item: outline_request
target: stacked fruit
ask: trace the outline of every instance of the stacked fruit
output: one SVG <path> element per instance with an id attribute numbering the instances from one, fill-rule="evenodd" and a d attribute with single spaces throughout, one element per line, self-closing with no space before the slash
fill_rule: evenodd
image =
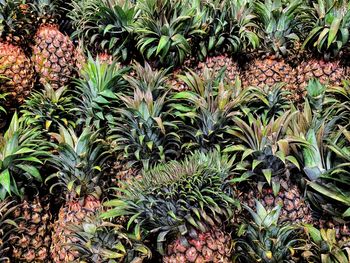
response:
<path id="1" fill-rule="evenodd" d="M 350 2 L 346 0 L 202 0 L 198 1 L 182 0 L 0 0 L 0 262 L 15 262 L 260 262 L 350 262 L 350 132 L 348 121 L 350 114 L 350 84 L 347 60 L 349 54 Z"/>

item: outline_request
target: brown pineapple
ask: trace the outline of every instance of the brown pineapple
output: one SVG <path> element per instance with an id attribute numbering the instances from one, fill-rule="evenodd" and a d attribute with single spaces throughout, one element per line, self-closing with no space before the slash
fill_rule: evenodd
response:
<path id="1" fill-rule="evenodd" d="M 43 263 L 50 262 L 50 251 L 52 223 L 52 217 L 50 211 L 50 205 L 46 196 L 40 200 L 38 196 L 32 201 L 24 200 L 16 209 L 14 212 L 14 218 L 19 218 L 17 223 L 19 227 L 17 232 L 12 234 L 10 238 L 10 242 L 12 247 L 12 259 L 16 262 L 41 262 Z"/>
<path id="2" fill-rule="evenodd" d="M 42 1 L 38 0 L 35 6 L 36 15 L 41 18 L 42 22 L 37 31 L 34 37 L 35 43 L 33 47 L 33 53 L 32 60 L 35 66 L 35 70 L 39 76 L 41 84 L 49 84 L 56 89 L 67 84 L 72 76 L 73 76 L 75 64 L 75 49 L 73 43 L 70 38 L 59 31 L 59 26 L 56 22 L 53 12 L 55 11 L 55 7 L 51 0 L 46 0 Z"/>

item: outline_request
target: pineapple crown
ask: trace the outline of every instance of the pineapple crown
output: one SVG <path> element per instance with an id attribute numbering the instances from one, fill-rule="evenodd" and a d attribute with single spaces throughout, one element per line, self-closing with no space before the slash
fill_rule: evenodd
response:
<path id="1" fill-rule="evenodd" d="M 250 114 L 248 114 L 248 122 L 238 117 L 234 118 L 234 122 L 236 126 L 230 133 L 237 140 L 237 144 L 228 147 L 223 151 L 228 153 L 237 154 L 240 158 L 240 162 L 236 169 L 241 172 L 244 171 L 242 177 L 247 178 L 254 176 L 260 177 L 260 184 L 268 183 L 273 189 L 275 194 L 279 193 L 280 185 L 278 178 L 285 175 L 287 164 L 291 164 L 300 169 L 299 163 L 295 156 L 291 154 L 292 147 L 306 142 L 304 140 L 290 136 L 287 133 L 290 124 L 293 117 L 296 113 L 292 113 L 286 110 L 281 116 L 273 118 L 265 125 L 260 118 L 255 118 Z"/>
<path id="2" fill-rule="evenodd" d="M 194 229 L 204 232 L 208 231 L 208 227 L 213 227 L 219 225 L 227 224 L 233 216 L 232 205 L 239 205 L 232 197 L 231 189 L 228 183 L 232 161 L 226 157 L 221 155 L 217 152 L 210 152 L 207 154 L 196 152 L 192 156 L 188 157 L 182 162 L 172 161 L 166 164 L 157 166 L 149 171 L 143 172 L 142 180 L 134 180 L 131 184 L 125 185 L 125 189 L 120 190 L 126 195 L 118 195 L 118 199 L 107 201 L 104 205 L 113 207 L 101 215 L 104 218 L 113 218 L 121 216 L 129 216 L 128 229 L 132 227 L 139 230 L 143 230 L 142 235 L 157 234 L 158 251 L 163 254 L 163 245 L 169 236 L 174 236 L 179 235 L 184 236 Z"/>
<path id="3" fill-rule="evenodd" d="M 255 4 L 255 10 L 259 31 L 260 39 L 262 39 L 263 51 L 278 58 L 287 55 L 294 45 L 299 39 L 298 35 L 296 34 L 297 30 L 297 23 L 296 16 L 302 3 L 302 0 L 294 0 L 287 4 L 280 0 L 267 0 L 263 1 L 257 1 Z"/>
<path id="4" fill-rule="evenodd" d="M 28 8 L 24 1 L 20 0 L 0 0 L 0 36 L 3 41 L 7 41 L 14 44 L 19 45 L 25 49 L 29 44 L 30 37 L 33 33 L 35 29 L 33 25 L 29 22 L 31 18 L 30 14 L 27 10 Z"/>
<path id="5" fill-rule="evenodd" d="M 282 208 L 279 206 L 274 207 L 271 211 L 267 211 L 260 202 L 256 199 L 256 212 L 246 205 L 245 207 L 251 215 L 253 220 L 252 222 L 248 222 L 248 226 L 244 225 L 244 227 L 239 234 L 240 237 L 235 240 L 235 244 L 237 252 L 236 258 L 241 262 L 247 262 L 252 263 L 257 262 L 272 263 L 283 262 L 289 259 L 292 260 L 295 249 L 302 243 L 297 234 L 299 228 L 296 226 L 283 223 L 277 223 Z"/>
<path id="6" fill-rule="evenodd" d="M 72 224 L 68 226 L 68 229 L 72 231 L 72 237 L 74 238 L 74 242 L 68 243 L 67 246 L 73 251 L 77 251 L 79 254 L 79 258 L 85 262 L 108 262 L 115 259 L 117 257 L 119 261 L 128 262 L 133 262 L 151 257 L 151 250 L 145 246 L 139 238 L 137 234 L 135 236 L 125 233 L 122 226 L 101 220 L 98 215 L 94 215 L 83 219 L 85 220 L 80 224 Z"/>
<path id="7" fill-rule="evenodd" d="M 308 12 L 302 21 L 302 25 L 305 29 L 306 32 L 309 32 L 304 42 L 302 47 L 312 50 L 314 53 L 323 55 L 324 59 L 328 60 L 337 56 L 342 49 L 348 44 L 349 38 L 350 16 L 350 3 L 347 1 L 339 0 L 335 1 L 327 0 L 319 0 L 312 2 L 312 6 L 310 6 Z"/>
<path id="8" fill-rule="evenodd" d="M 35 24 L 38 25 L 51 24 L 55 25 L 60 16 L 61 9 L 60 8 L 60 1 L 63 1 L 61 0 L 34 0 L 31 4 L 31 11 L 33 15 L 36 19 Z"/>
<path id="9" fill-rule="evenodd" d="M 75 30 L 72 36 L 73 38 L 88 39 L 90 42 L 85 43 L 90 49 L 96 52 L 106 50 L 115 57 L 119 58 L 121 61 L 126 62 L 130 61 L 133 51 L 130 47 L 134 45 L 134 25 L 139 13 L 136 12 L 135 5 L 129 1 L 119 0 L 110 0 L 96 1 L 87 0 L 83 1 L 73 1 L 71 4 L 72 8 L 67 15 L 72 19 Z"/>
<path id="10" fill-rule="evenodd" d="M 19 119 L 17 113 L 15 113 L 12 118 L 11 122 L 8 129 L 0 140 L 0 200 L 4 200 L 6 196 L 14 194 L 20 196 L 22 196 L 26 189 L 30 187 L 35 187 L 34 182 L 42 182 L 42 178 L 39 171 L 39 167 L 43 164 L 43 160 L 47 159 L 47 145 L 43 139 L 41 131 L 37 128 L 27 127 L 23 119 Z"/>
<path id="11" fill-rule="evenodd" d="M 143 0 L 138 2 L 137 7 L 140 12 L 140 16 L 136 24 L 135 32 L 137 36 L 137 46 L 142 55 L 148 60 L 157 61 L 157 66 L 165 66 L 169 67 L 181 65 L 192 51 L 191 46 L 206 33 L 202 28 L 200 17 L 197 13 L 195 8 L 190 1 L 158 0 Z"/>
<path id="12" fill-rule="evenodd" d="M 62 126 L 75 128 L 75 116 L 73 110 L 74 106 L 75 106 L 73 101 L 74 99 L 73 95 L 67 91 L 67 87 L 63 86 L 56 90 L 55 90 L 49 85 L 45 85 L 44 90 L 40 91 L 34 91 L 30 97 L 26 101 L 22 106 L 21 113 L 27 124 L 33 127 L 40 127 L 41 130 L 45 130 L 47 132 L 59 132 L 59 127 Z"/>
<path id="13" fill-rule="evenodd" d="M 141 75 L 127 78 L 130 86 L 133 90 L 133 94 L 129 95 L 121 95 L 120 98 L 125 106 L 115 110 L 115 119 L 111 125 L 111 129 L 109 132 L 109 138 L 112 142 L 114 149 L 120 156 L 133 163 L 136 163 L 146 169 L 152 165 L 169 159 L 178 157 L 179 141 L 179 137 L 176 133 L 177 128 L 176 124 L 172 121 L 171 111 L 166 108 L 168 91 L 164 91 L 164 77 L 163 73 L 155 71 L 152 76 L 150 68 L 146 68 L 136 73 Z M 151 81 L 155 85 L 146 84 L 145 78 Z M 147 78 L 144 73 L 148 74 Z"/>
<path id="14" fill-rule="evenodd" d="M 247 98 L 247 93 L 242 91 L 235 95 L 235 91 L 240 89 L 238 78 L 236 81 L 235 87 L 225 84 L 222 79 L 221 74 L 216 78 L 205 68 L 203 79 L 192 71 L 186 72 L 186 74 L 178 77 L 189 87 L 189 91 L 184 91 L 174 94 L 172 97 L 173 103 L 169 106 L 174 109 L 175 116 L 177 116 L 181 135 L 186 139 L 186 143 L 182 146 L 186 149 L 190 150 L 194 148 L 198 148 L 205 151 L 215 148 L 221 148 L 231 142 L 228 135 L 228 131 L 234 115 L 240 115 L 239 107 Z"/>
<path id="15" fill-rule="evenodd" d="M 202 59 L 211 53 L 223 53 L 236 54 L 251 48 L 256 48 L 259 43 L 259 39 L 255 32 L 254 32 L 257 26 L 254 22 L 255 16 L 253 13 L 253 8 L 252 1 L 246 0 L 226 0 L 224 1 L 213 1 L 201 3 L 199 9 L 202 11 L 198 13 L 202 16 L 204 29 L 207 33 L 200 42 L 199 54 L 201 59 Z"/>
<path id="16" fill-rule="evenodd" d="M 58 180 L 50 187 L 52 189 L 57 186 L 61 186 L 63 190 L 70 198 L 83 197 L 90 194 L 99 196 L 101 193 L 101 189 L 99 186 L 101 176 L 105 167 L 106 160 L 109 158 L 109 152 L 104 148 L 106 148 L 98 138 L 97 132 L 92 132 L 89 128 L 85 128 L 82 133 L 78 137 L 72 129 L 67 129 L 62 126 L 60 128 L 60 134 L 56 134 L 52 133 L 51 135 L 59 144 L 55 145 L 56 149 L 51 155 L 49 161 L 53 167 L 57 172 L 49 176 L 46 180 L 46 183 L 54 178 Z"/>
<path id="17" fill-rule="evenodd" d="M 114 61 L 110 64 L 102 62 L 101 63 L 98 57 L 95 61 L 89 54 L 88 62 L 83 67 L 80 78 L 75 80 L 74 83 L 76 87 L 77 100 L 78 104 L 77 110 L 80 116 L 78 123 L 86 123 L 86 125 L 90 125 L 95 129 L 103 129 L 108 126 L 107 122 L 112 122 L 113 118 L 111 108 L 119 106 L 120 102 L 118 98 L 125 90 L 126 83 L 123 78 L 123 74 L 128 71 L 128 68 L 122 68 Z"/>

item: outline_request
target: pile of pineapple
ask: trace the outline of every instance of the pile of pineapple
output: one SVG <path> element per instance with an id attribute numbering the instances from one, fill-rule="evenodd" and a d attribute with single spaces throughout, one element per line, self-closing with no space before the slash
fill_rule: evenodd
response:
<path id="1" fill-rule="evenodd" d="M 278 263 L 283 262 L 350 263 L 350 71 L 349 59 L 350 1 L 338 0 L 98 0 L 0 0 L 0 262 L 110 262 L 197 262 Z"/>

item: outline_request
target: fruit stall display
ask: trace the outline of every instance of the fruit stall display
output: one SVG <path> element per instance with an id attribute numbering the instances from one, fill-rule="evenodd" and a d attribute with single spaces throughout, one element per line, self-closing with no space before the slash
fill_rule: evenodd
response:
<path id="1" fill-rule="evenodd" d="M 343 0 L 19 0 L 0 0 L 0 262 L 77 263 L 128 263 L 155 262 L 176 263 L 195 262 L 280 263 L 285 262 L 350 263 L 350 38 L 350 2 Z"/>

